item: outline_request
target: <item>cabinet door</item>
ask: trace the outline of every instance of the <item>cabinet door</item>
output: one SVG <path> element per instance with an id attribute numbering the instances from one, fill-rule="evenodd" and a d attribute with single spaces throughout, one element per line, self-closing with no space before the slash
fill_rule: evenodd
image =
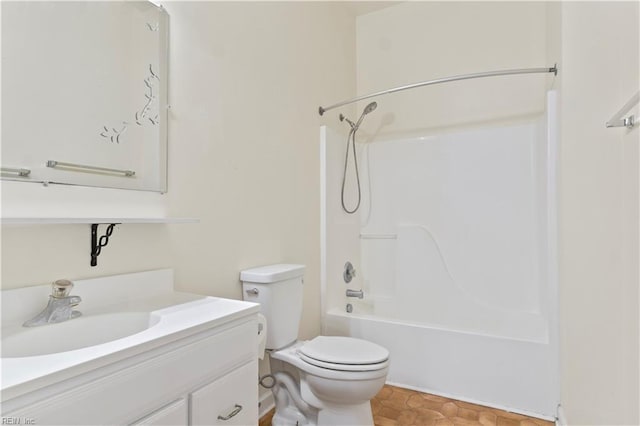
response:
<path id="1" fill-rule="evenodd" d="M 168 405 L 163 407 L 149 415 L 139 420 L 132 424 L 134 426 L 146 425 L 159 426 L 165 426 L 186 425 L 188 420 L 187 404 L 185 399 L 182 398 Z"/>
<path id="2" fill-rule="evenodd" d="M 257 360 L 249 363 L 239 368 L 196 391 L 191 394 L 191 425 L 256 425 L 258 421 L 258 394 L 257 379 L 258 373 Z"/>

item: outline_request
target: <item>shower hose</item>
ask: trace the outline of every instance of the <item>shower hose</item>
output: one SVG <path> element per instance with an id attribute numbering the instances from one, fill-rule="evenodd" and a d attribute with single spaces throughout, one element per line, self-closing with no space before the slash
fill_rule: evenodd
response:
<path id="1" fill-rule="evenodd" d="M 356 212 L 359 208 L 361 200 L 361 187 L 359 177 L 358 163 L 357 158 L 355 142 L 356 144 L 356 136 L 357 128 L 352 128 L 347 138 L 347 145 L 344 165 L 344 169 L 342 181 L 341 194 L 341 202 L 343 210 L 348 214 L 352 214 Z M 348 162 L 349 154 L 349 147 L 351 143 L 353 153 L 355 170 L 357 185 L 357 203 L 354 209 L 350 210 L 346 207 L 345 202 L 345 186 Z"/>

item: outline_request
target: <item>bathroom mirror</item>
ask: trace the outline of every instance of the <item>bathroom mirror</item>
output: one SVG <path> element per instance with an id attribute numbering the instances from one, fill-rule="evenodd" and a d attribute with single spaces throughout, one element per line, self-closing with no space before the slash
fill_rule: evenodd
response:
<path id="1" fill-rule="evenodd" d="M 27 182 L 56 183 L 165 192 L 167 183 L 167 80 L 168 16 L 164 9 L 146 1 L 82 1 L 62 2 L 2 1 L 2 178 Z"/>

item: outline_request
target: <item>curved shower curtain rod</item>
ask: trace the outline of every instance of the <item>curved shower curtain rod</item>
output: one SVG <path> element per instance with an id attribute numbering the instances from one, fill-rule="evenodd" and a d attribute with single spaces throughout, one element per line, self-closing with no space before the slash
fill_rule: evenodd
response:
<path id="1" fill-rule="evenodd" d="M 536 68 L 516 69 L 476 73 L 461 75 L 420 82 L 385 90 L 367 95 L 360 96 L 355 98 L 337 103 L 327 107 L 320 106 L 318 110 L 321 117 L 327 111 L 345 105 L 373 97 L 392 93 L 413 88 L 442 83 L 477 78 L 518 74 L 543 73 L 553 73 L 557 76 L 557 63 L 551 68 Z"/>

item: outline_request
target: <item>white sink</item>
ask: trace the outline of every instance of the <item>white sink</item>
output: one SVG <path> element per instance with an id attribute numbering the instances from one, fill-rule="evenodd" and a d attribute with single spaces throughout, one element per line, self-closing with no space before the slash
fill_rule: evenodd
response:
<path id="1" fill-rule="evenodd" d="M 160 317 L 146 312 L 118 312 L 94 315 L 87 315 L 60 323 L 33 327 L 21 327 L 10 332 L 2 334 L 2 358 L 11 358 L 36 356 L 70 351 L 106 343 L 132 335 L 148 329 L 159 323 Z"/>

